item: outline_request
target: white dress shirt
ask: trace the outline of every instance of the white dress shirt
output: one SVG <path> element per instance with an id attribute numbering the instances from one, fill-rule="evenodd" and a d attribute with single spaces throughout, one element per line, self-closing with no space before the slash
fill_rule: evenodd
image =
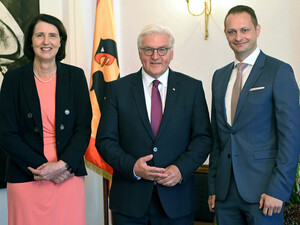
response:
<path id="1" fill-rule="evenodd" d="M 228 83 L 225 99 L 225 105 L 226 109 L 227 121 L 230 125 L 232 125 L 231 116 L 231 102 L 233 86 L 236 79 L 237 73 L 237 71 L 236 64 L 240 63 L 242 63 L 237 60 L 235 60 L 234 63 L 234 68 L 232 71 L 229 82 Z M 260 52 L 260 48 L 256 48 L 256 50 L 243 61 L 243 63 L 247 63 L 249 65 L 243 70 L 242 75 L 242 89 L 246 82 L 250 73 L 257 58 Z"/>

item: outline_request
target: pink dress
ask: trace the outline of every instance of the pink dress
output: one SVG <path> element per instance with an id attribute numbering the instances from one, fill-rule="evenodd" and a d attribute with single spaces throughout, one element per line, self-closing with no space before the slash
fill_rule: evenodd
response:
<path id="1" fill-rule="evenodd" d="M 84 177 L 74 177 L 60 184 L 56 184 L 50 181 L 37 181 L 21 183 L 8 183 L 7 186 L 8 208 L 8 225 L 86 225 L 85 204 L 85 198 Z M 41 110 L 43 125 L 44 147 L 44 155 L 46 156 L 47 160 L 52 162 L 57 161 L 56 147 L 55 142 L 55 101 L 56 79 L 56 75 L 49 83 L 43 83 L 36 78 L 35 79 L 41 106 Z"/>

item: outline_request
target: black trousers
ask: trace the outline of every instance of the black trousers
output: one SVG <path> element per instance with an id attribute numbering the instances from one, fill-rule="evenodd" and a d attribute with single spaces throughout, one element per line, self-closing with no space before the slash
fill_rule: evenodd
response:
<path id="1" fill-rule="evenodd" d="M 151 201 L 149 208 L 147 212 L 143 217 L 139 218 L 132 217 L 120 214 L 121 213 L 116 212 L 112 212 L 113 224 L 116 225 L 193 225 L 194 221 L 194 214 L 191 214 L 186 216 L 175 218 L 169 218 L 165 212 L 161 204 L 158 194 L 156 186 L 155 185 Z"/>

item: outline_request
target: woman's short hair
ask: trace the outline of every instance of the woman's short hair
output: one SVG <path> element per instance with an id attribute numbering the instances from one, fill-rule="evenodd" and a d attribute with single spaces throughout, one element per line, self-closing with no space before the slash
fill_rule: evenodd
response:
<path id="1" fill-rule="evenodd" d="M 142 46 L 142 42 L 144 37 L 148 35 L 155 34 L 167 34 L 169 37 L 169 47 L 173 48 L 174 44 L 175 41 L 174 36 L 171 30 L 167 26 L 159 25 L 154 25 L 153 24 L 145 26 L 139 35 L 137 41 L 138 48 L 141 48 Z"/>
<path id="2" fill-rule="evenodd" d="M 56 61 L 60 61 L 64 59 L 66 54 L 65 52 L 67 37 L 67 33 L 65 28 L 61 21 L 55 17 L 45 14 L 40 14 L 35 17 L 31 19 L 27 25 L 25 32 L 24 55 L 29 59 L 33 61 L 35 54 L 32 47 L 32 38 L 35 26 L 40 21 L 42 21 L 53 25 L 58 29 L 61 41 L 61 45 L 56 55 Z"/>

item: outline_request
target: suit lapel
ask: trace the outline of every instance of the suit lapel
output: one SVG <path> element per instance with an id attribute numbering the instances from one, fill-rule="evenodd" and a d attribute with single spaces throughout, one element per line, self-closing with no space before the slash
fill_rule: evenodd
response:
<path id="1" fill-rule="evenodd" d="M 66 80 L 68 79 L 67 73 L 62 66 L 61 63 L 57 62 L 57 77 L 56 92 L 55 119 L 56 129 L 59 128 L 60 124 L 62 124 L 62 121 L 64 113 L 63 112 L 67 109 L 63 107 L 65 107 L 69 104 L 67 104 L 67 99 L 69 90 L 70 86 L 69 88 L 70 81 Z"/>
<path id="2" fill-rule="evenodd" d="M 224 96 L 222 97 L 222 101 L 223 115 L 222 115 L 226 125 L 229 127 L 230 127 L 230 125 L 227 120 L 226 108 L 225 99 L 226 94 L 228 85 L 232 72 L 234 65 L 234 63 L 230 63 L 225 69 L 224 74 L 221 75 L 221 79 L 222 78 L 219 83 L 220 85 L 220 96 Z"/>
<path id="3" fill-rule="evenodd" d="M 253 67 L 245 84 L 241 92 L 238 103 L 236 112 L 235 119 L 238 117 L 241 110 L 246 101 L 248 95 L 251 87 L 253 87 L 254 84 L 257 80 L 261 74 L 262 66 L 263 68 L 266 56 L 263 52 L 261 52 L 258 57 Z"/>
<path id="4" fill-rule="evenodd" d="M 166 127 L 169 119 L 170 119 L 172 114 L 174 110 L 171 110 L 175 107 L 177 92 L 178 92 L 180 88 L 180 84 L 177 79 L 175 74 L 170 68 L 169 72 L 168 81 L 167 93 L 165 107 L 161 123 L 158 132 L 156 139 L 157 141 L 161 135 Z M 143 87 L 141 70 L 133 80 L 132 91 L 140 116 L 147 131 L 153 140 L 155 139 L 148 116 L 145 100 L 144 91 Z"/>
<path id="5" fill-rule="evenodd" d="M 24 90 L 24 94 L 27 101 L 27 104 L 30 111 L 30 112 L 27 113 L 32 113 L 33 116 L 32 116 L 35 123 L 42 138 L 43 137 L 42 122 L 41 116 L 40 103 L 36 86 L 33 71 L 33 62 L 31 62 L 25 67 L 24 76 L 24 80 L 23 84 Z"/>
<path id="6" fill-rule="evenodd" d="M 138 111 L 144 126 L 146 130 L 153 140 L 155 139 L 151 126 L 148 116 L 145 100 L 144 90 L 143 86 L 141 70 L 140 70 L 133 79 L 132 82 L 132 86 L 131 88 L 134 100 L 135 100 Z"/>

